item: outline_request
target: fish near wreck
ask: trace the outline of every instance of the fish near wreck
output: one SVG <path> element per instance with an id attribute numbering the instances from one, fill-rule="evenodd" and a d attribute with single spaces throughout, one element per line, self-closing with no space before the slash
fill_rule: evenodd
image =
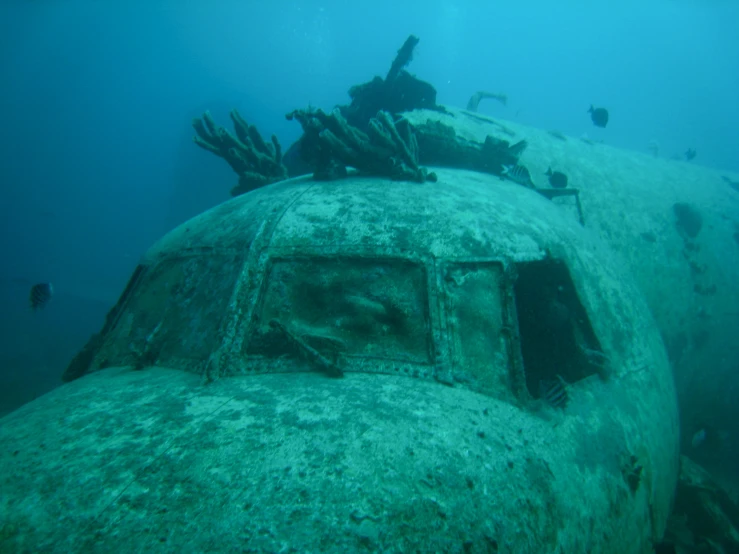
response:
<path id="1" fill-rule="evenodd" d="M 507 165 L 503 167 L 502 176 L 525 187 L 535 189 L 536 187 L 532 180 L 529 170 L 525 167 L 521 165 Z"/>
<path id="2" fill-rule="evenodd" d="M 54 291 L 51 283 L 39 283 L 34 285 L 33 285 L 30 291 L 29 300 L 32 310 L 43 309 L 51 299 Z"/>
<path id="3" fill-rule="evenodd" d="M 603 108 L 595 108 L 592 104 L 588 111 L 591 117 L 593 124 L 598 127 L 605 128 L 609 120 L 609 114 L 607 109 Z"/>
<path id="4" fill-rule="evenodd" d="M 548 178 L 550 185 L 554 188 L 559 189 L 566 188 L 568 184 L 568 180 L 567 175 L 561 172 L 557 171 L 552 171 L 551 166 L 545 174 Z"/>

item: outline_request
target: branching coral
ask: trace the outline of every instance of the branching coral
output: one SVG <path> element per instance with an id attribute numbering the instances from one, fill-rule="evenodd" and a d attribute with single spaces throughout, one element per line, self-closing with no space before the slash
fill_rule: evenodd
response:
<path id="1" fill-rule="evenodd" d="M 386 176 L 396 180 L 403 180 L 421 182 L 436 180 L 436 175 L 419 166 L 418 161 L 418 145 L 413 128 L 405 118 L 395 122 L 388 112 L 380 111 L 370 120 L 367 133 L 349 124 L 337 108 L 328 114 L 320 110 L 297 110 L 286 115 L 289 120 L 295 119 L 299 121 L 304 131 L 302 142 L 303 153 L 309 157 L 316 168 L 314 175 L 315 179 L 330 180 L 345 175 L 345 166 L 353 167 L 364 173 L 379 176 Z"/>
<path id="2" fill-rule="evenodd" d="M 226 160 L 239 177 L 239 183 L 231 191 L 231 196 L 237 196 L 268 184 L 282 180 L 287 178 L 287 171 L 282 162 L 282 148 L 276 136 L 271 136 L 271 143 L 267 143 L 254 125 L 249 125 L 234 108 L 230 113 L 236 133 L 236 137 L 223 127 L 216 125 L 209 112 L 205 112 L 202 117 L 193 119 L 192 124 L 197 134 L 193 139 L 196 144 Z"/>

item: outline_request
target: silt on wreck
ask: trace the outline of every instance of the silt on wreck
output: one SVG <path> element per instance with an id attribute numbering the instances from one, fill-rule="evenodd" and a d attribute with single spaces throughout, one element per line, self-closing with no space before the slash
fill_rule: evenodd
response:
<path id="1" fill-rule="evenodd" d="M 88 352 L 86 374 L 2 419 L 2 544 L 15 551 L 136 551 L 140 550 L 314 552 L 397 551 L 501 552 L 648 552 L 665 530 L 678 471 L 678 422 L 674 386 L 662 339 L 641 293 L 605 245 L 588 233 L 569 211 L 528 188 L 477 172 L 436 168 L 437 182 L 408 183 L 351 174 L 337 181 L 319 182 L 303 177 L 275 183 L 229 200 L 173 230 L 150 249 Z M 541 396 L 540 383 L 559 381 L 568 395 L 565 406 L 551 406 Z"/>

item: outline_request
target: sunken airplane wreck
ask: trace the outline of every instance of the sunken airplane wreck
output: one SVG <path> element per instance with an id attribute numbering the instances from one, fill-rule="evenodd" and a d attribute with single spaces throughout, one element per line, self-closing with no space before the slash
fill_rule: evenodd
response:
<path id="1" fill-rule="evenodd" d="M 551 552 L 648 552 L 664 534 L 678 471 L 677 407 L 668 358 L 644 298 L 623 268 L 583 227 L 581 205 L 560 204 L 531 185 L 501 179 L 505 165 L 516 166 L 523 151 L 519 141 L 471 140 L 481 116 L 440 107 L 402 68 L 411 56 L 405 45 L 386 79 L 353 91 L 369 103 L 377 89 L 410 87 L 425 108 L 416 117 L 433 112 L 470 124 L 454 127 L 427 119 L 401 121 L 360 106 L 329 114 L 295 113 L 306 131 L 301 145 L 318 175 L 284 179 L 280 143 L 263 141 L 245 126 L 236 137 L 250 155 L 222 144 L 213 147 L 241 170 L 237 196 L 169 232 L 148 251 L 101 330 L 69 366 L 65 385 L 3 419 L 2 484 L 2 546 L 9 548 L 145 551 L 285 551 L 338 552 L 421 551 L 528 553 Z M 432 164 L 434 146 L 457 144 L 462 170 Z"/>
<path id="2" fill-rule="evenodd" d="M 664 531 L 677 472 L 677 417 L 668 362 L 644 302 L 612 259 L 589 243 L 580 224 L 544 198 L 521 186 L 471 172 L 436 168 L 438 182 L 406 187 L 385 179 L 352 176 L 325 183 L 302 177 L 263 187 L 218 206 L 171 232 L 150 250 L 102 332 L 86 375 L 4 419 L 3 470 L 14 477 L 2 487 L 15 506 L 5 517 L 22 530 L 40 509 L 47 524 L 33 528 L 33 540 L 39 545 L 64 544 L 78 552 L 92 540 L 130 550 L 155 547 L 163 536 L 169 548 L 206 551 L 216 535 L 222 548 L 278 551 L 286 545 L 302 551 L 345 552 L 420 548 L 431 551 L 514 552 L 634 552 Z M 551 404 L 539 396 L 543 382 L 566 382 L 568 402 Z M 85 476 L 86 486 L 65 485 L 66 457 L 74 461 L 74 473 Z M 55 439 L 20 431 L 38 426 L 54 430 Z M 45 455 L 28 468 L 42 441 Z M 41 506 L 28 490 L 45 490 Z M 51 477 L 59 486 L 42 486 Z"/>

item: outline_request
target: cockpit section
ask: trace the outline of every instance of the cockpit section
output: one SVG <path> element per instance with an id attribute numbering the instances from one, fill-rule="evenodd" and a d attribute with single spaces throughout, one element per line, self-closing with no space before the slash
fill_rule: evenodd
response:
<path id="1" fill-rule="evenodd" d="M 542 397 L 542 389 L 554 381 L 566 386 L 594 374 L 603 374 L 606 358 L 564 262 L 550 258 L 514 263 L 507 260 L 411 260 L 406 258 L 349 256 L 341 257 L 275 257 L 268 262 L 241 356 L 247 372 L 322 371 L 336 377 L 348 372 L 399 374 L 463 387 L 515 404 Z"/>
<path id="2" fill-rule="evenodd" d="M 430 377 L 433 372 L 433 353 L 430 332 L 427 270 L 423 265 L 409 260 L 392 258 L 335 257 L 297 257 L 270 259 L 253 319 L 252 332 L 243 352 L 249 371 L 290 371 L 293 365 L 289 358 L 298 358 L 310 365 L 316 363 L 309 350 L 315 350 L 343 371 L 398 373 L 419 377 Z M 265 358 L 278 359 L 277 365 L 262 363 Z"/>

